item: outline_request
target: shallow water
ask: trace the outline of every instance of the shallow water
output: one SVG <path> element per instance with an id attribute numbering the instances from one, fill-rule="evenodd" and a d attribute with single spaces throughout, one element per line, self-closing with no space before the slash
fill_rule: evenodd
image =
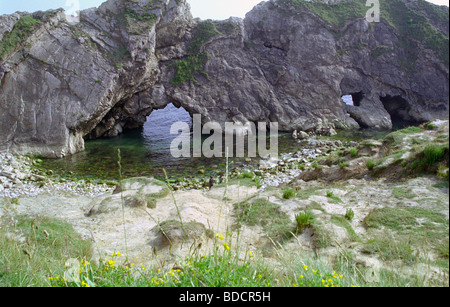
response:
<path id="1" fill-rule="evenodd" d="M 123 178 L 141 176 L 153 176 L 160 179 L 164 179 L 164 168 L 170 179 L 210 176 L 217 176 L 226 172 L 226 161 L 225 154 L 220 158 L 193 157 L 189 158 L 175 158 L 171 155 L 170 148 L 172 141 L 179 135 L 170 135 L 170 129 L 173 123 L 180 121 L 186 123 L 192 128 L 192 118 L 187 111 L 171 104 L 162 110 L 156 110 L 151 114 L 142 128 L 127 132 L 115 138 L 101 139 L 86 141 L 85 151 L 62 159 L 44 159 L 41 168 L 45 170 L 51 170 L 64 177 L 80 179 L 109 180 L 119 179 L 118 148 L 121 153 L 121 174 Z M 383 139 L 390 131 L 382 131 L 360 130 L 358 131 L 341 131 L 331 139 L 346 141 L 361 141 L 365 139 Z M 302 146 L 294 140 L 290 133 L 279 133 L 278 138 L 279 154 L 298 152 Z M 259 165 L 260 157 L 250 159 L 240 158 L 229 158 L 229 170 L 236 168 L 254 167 Z M 192 146 L 192 129 L 191 130 L 190 141 Z M 209 136 L 203 136 L 204 141 Z"/>
<path id="2" fill-rule="evenodd" d="M 46 159 L 42 164 L 43 169 L 50 169 L 61 175 L 78 178 L 93 179 L 119 179 L 118 154 L 117 150 L 120 149 L 121 155 L 122 177 L 153 176 L 157 178 L 163 178 L 163 168 L 167 171 L 169 178 L 174 179 L 181 177 L 191 177 L 201 175 L 200 170 L 206 176 L 223 174 L 226 170 L 226 162 L 225 153 L 223 158 L 208 158 L 204 157 L 198 158 L 173 158 L 170 151 L 171 142 L 179 135 L 170 135 L 170 129 L 173 123 L 180 121 L 186 123 L 192 128 L 192 119 L 187 111 L 182 108 L 178 109 L 170 103 L 164 110 L 157 110 L 152 113 L 142 128 L 127 132 L 115 138 L 91 140 L 86 142 L 84 152 L 61 159 Z M 279 133 L 279 153 L 292 152 L 298 150 L 299 146 L 288 133 Z M 259 165 L 260 157 L 249 160 L 244 158 L 229 158 L 230 169 L 248 166 Z"/>

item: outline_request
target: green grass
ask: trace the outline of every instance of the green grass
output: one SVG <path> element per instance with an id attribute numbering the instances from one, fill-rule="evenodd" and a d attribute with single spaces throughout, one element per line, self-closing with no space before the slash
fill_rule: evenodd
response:
<path id="1" fill-rule="evenodd" d="M 346 212 L 345 216 L 344 216 L 346 220 L 351 221 L 349 222 L 353 221 L 354 217 L 354 211 L 350 208 L 349 207 L 346 211 Z"/>
<path id="2" fill-rule="evenodd" d="M 26 41 L 26 40 L 42 23 L 41 21 L 37 20 L 30 16 L 26 15 L 27 16 L 22 16 L 19 20 L 14 26 L 11 32 L 5 34 L 0 43 L 0 60 L 2 59 L 9 53 L 17 48 Z"/>
<path id="3" fill-rule="evenodd" d="M 284 5 L 291 5 L 298 9 L 305 8 L 313 12 L 314 13 L 326 22 L 336 27 L 340 28 L 344 26 L 347 21 L 353 20 L 360 17 L 364 17 L 368 9 L 365 5 L 365 1 L 349 1 L 341 2 L 334 4 L 328 4 L 321 2 L 311 2 L 300 0 L 278 0 L 278 2 Z"/>
<path id="4" fill-rule="evenodd" d="M 198 24 L 194 31 L 194 36 L 188 48 L 188 52 L 192 54 L 196 54 L 200 53 L 201 49 L 202 46 L 212 38 L 217 35 L 221 34 L 216 28 L 215 24 L 213 22 L 209 21 L 203 21 Z"/>
<path id="5" fill-rule="evenodd" d="M 238 220 L 238 224 L 244 223 L 250 226 L 260 225 L 267 232 L 269 236 L 275 239 L 285 239 L 291 237 L 290 231 L 291 232 L 295 230 L 288 216 L 280 210 L 280 206 L 265 199 L 258 199 L 251 202 L 246 201 L 234 205 L 235 212 L 235 216 Z"/>
<path id="6" fill-rule="evenodd" d="M 432 165 L 443 161 L 445 157 L 445 155 L 449 153 L 449 149 L 448 144 L 443 146 L 433 145 L 428 145 L 424 150 L 424 161 L 430 165 Z"/>
<path id="7" fill-rule="evenodd" d="M 357 242 L 362 242 L 362 240 L 356 233 L 348 221 L 345 217 L 336 215 L 332 215 L 331 220 L 332 223 L 336 225 L 345 229 L 346 229 L 347 233 L 352 241 Z"/>
<path id="8" fill-rule="evenodd" d="M 412 199 L 416 196 L 411 190 L 411 189 L 400 188 L 398 187 L 393 187 L 392 190 L 392 195 L 398 198 L 403 199 Z"/>
<path id="9" fill-rule="evenodd" d="M 403 0 L 384 0 L 380 1 L 381 13 L 381 18 L 395 28 L 399 32 L 400 37 L 404 38 L 403 43 L 400 44 L 401 47 L 410 47 L 414 46 L 413 41 L 424 42 L 426 47 L 436 52 L 437 54 L 446 65 L 448 68 L 449 64 L 449 38 L 434 28 L 426 17 L 422 13 L 409 8 Z M 421 0 L 419 2 L 422 8 L 433 10 L 438 13 L 437 9 L 431 4 Z M 409 55 L 406 55 L 408 60 L 414 60 L 416 56 L 413 49 L 408 48 Z M 442 12 L 439 11 L 440 15 L 445 23 L 448 23 L 449 17 Z"/>
<path id="10" fill-rule="evenodd" d="M 388 234 L 384 234 L 386 235 L 377 236 L 368 240 L 364 246 L 363 251 L 370 254 L 379 254 L 383 261 L 402 260 L 403 263 L 408 264 L 413 264 L 416 260 L 415 254 L 410 243 L 406 239 L 402 239 L 399 241 L 393 238 Z"/>
<path id="11" fill-rule="evenodd" d="M 294 189 L 290 188 L 286 188 L 282 190 L 282 195 L 283 199 L 286 199 L 287 200 L 292 198 L 296 196 L 296 191 Z"/>
<path id="12" fill-rule="evenodd" d="M 301 200 L 306 200 L 310 198 L 311 196 L 316 195 L 317 195 L 319 191 L 324 189 L 324 187 L 316 186 L 318 187 L 313 187 L 301 190 L 297 192 L 296 197 L 297 198 Z"/>
<path id="13" fill-rule="evenodd" d="M 187 58 L 177 61 L 172 64 L 176 71 L 174 76 L 171 82 L 174 85 L 179 85 L 183 84 L 188 81 L 195 81 L 195 74 L 203 72 L 204 66 L 207 62 L 209 58 L 208 52 L 204 52 L 197 55 L 192 56 L 188 56 Z"/>
<path id="14" fill-rule="evenodd" d="M 304 229 L 310 226 L 311 226 L 311 212 L 307 211 L 303 212 L 298 213 L 300 214 L 295 215 L 295 219 L 297 224 L 297 231 L 298 233 L 302 233 Z"/>
<path id="15" fill-rule="evenodd" d="M 358 155 L 358 151 L 359 152 L 357 148 L 353 148 L 350 150 L 350 154 L 352 157 L 356 157 Z"/>
<path id="16" fill-rule="evenodd" d="M 400 0 L 380 0 L 380 16 L 383 21 L 388 24 L 396 30 L 400 38 L 396 45 L 405 51 L 401 63 L 405 70 L 412 72 L 416 72 L 415 63 L 418 57 L 417 48 L 417 42 L 423 42 L 427 48 L 433 50 L 437 54 L 447 67 L 449 66 L 449 38 L 439 31 L 435 29 L 428 19 L 420 12 L 408 7 L 404 1 Z M 328 4 L 320 2 L 297 0 L 279 0 L 277 1 L 286 7 L 286 14 L 291 14 L 290 7 L 292 6 L 296 9 L 306 9 L 314 13 L 327 23 L 333 26 L 338 37 L 341 30 L 347 22 L 362 18 L 367 14 L 368 8 L 365 0 L 344 1 L 333 4 Z M 419 0 L 418 3 L 419 8 L 428 12 L 434 18 L 438 19 L 440 24 L 444 24 L 449 22 L 448 13 L 423 0 Z M 388 50 L 381 47 L 375 49 L 372 53 L 372 58 L 376 58 Z"/>
<path id="17" fill-rule="evenodd" d="M 449 222 L 443 214 L 422 208 L 412 207 L 410 208 L 387 208 L 377 209 L 366 217 L 365 222 L 371 237 L 363 246 L 363 251 L 368 253 L 380 255 L 383 261 L 401 260 L 405 265 L 421 262 L 419 251 L 433 251 L 442 259 L 447 259 Z M 448 265 L 444 267 L 448 272 Z"/>
<path id="18" fill-rule="evenodd" d="M 327 191 L 327 197 L 329 201 L 329 202 L 334 203 L 342 203 L 342 201 L 339 197 L 335 196 L 333 192 L 329 191 L 328 193 Z"/>
<path id="19" fill-rule="evenodd" d="M 138 35 L 143 33 L 148 30 L 154 25 L 156 21 L 156 17 L 153 13 L 147 12 L 138 12 L 135 10 L 130 8 L 126 8 L 123 14 L 124 14 L 123 18 L 125 19 L 126 23 L 126 27 L 128 31 L 132 34 L 136 34 Z"/>
<path id="20" fill-rule="evenodd" d="M 17 222 L 14 226 L 10 225 L 1 224 L 0 235 L 0 286 L 5 287 L 43 287 L 48 286 L 48 281 L 47 277 L 52 275 L 63 274 L 65 267 L 65 263 L 68 259 L 73 258 L 83 259 L 91 257 L 91 242 L 83 239 L 74 229 L 71 225 L 65 222 L 51 218 L 42 217 L 33 219 L 22 216 L 17 216 Z"/>
<path id="21" fill-rule="evenodd" d="M 366 166 L 369 170 L 372 170 L 376 165 L 374 161 L 370 159 L 368 161 L 367 159 Z"/>
<path id="22" fill-rule="evenodd" d="M 180 59 L 172 64 L 171 67 L 175 68 L 175 74 L 171 82 L 174 85 L 180 85 L 190 81 L 195 82 L 195 74 L 202 73 L 209 80 L 208 74 L 204 73 L 204 68 L 209 58 L 208 52 L 201 52 L 202 46 L 213 37 L 221 33 L 216 28 L 213 22 L 209 21 L 205 21 L 198 24 L 194 31 L 194 36 L 190 44 L 187 49 L 190 55 L 184 59 Z"/>
<path id="23" fill-rule="evenodd" d="M 386 208 L 378 209 L 371 213 L 365 221 L 367 227 L 372 228 L 378 228 L 385 227 L 393 230 L 400 231 L 407 229 L 415 228 L 418 231 L 430 225 L 417 222 L 419 218 L 423 218 L 432 223 L 434 223 L 443 227 L 448 226 L 448 221 L 443 214 L 430 211 L 425 209 L 411 207 L 413 208 Z M 437 226 L 433 228 L 439 227 Z"/>

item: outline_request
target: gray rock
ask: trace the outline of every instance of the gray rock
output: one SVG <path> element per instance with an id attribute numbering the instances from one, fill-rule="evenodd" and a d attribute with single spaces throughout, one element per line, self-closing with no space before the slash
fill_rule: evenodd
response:
<path id="1" fill-rule="evenodd" d="M 81 12 L 81 23 L 74 25 L 68 24 L 62 10 L 31 15 L 39 22 L 28 32 L 26 42 L 0 55 L 0 150 L 23 154 L 36 153 L 49 157 L 60 157 L 84 151 L 84 139 L 116 136 L 126 130 L 142 126 L 149 114 L 171 102 L 193 114 L 202 114 L 202 121 L 233 122 L 245 124 L 249 122 L 278 122 L 281 131 L 320 131 L 336 127 L 365 127 L 390 130 L 393 118 L 416 122 L 448 117 L 449 103 L 449 65 L 439 56 L 440 50 L 427 50 L 426 45 L 407 38 L 400 41 L 398 31 L 385 21 L 370 24 L 363 18 L 348 20 L 344 28 L 328 23 L 305 7 L 292 5 L 285 1 L 274 0 L 263 2 L 246 15 L 245 19 L 233 18 L 223 21 L 201 21 L 193 18 L 186 0 L 131 1 L 109 0 L 99 7 Z M 27 13 L 0 16 L 0 41 L 6 36 Z M 435 32 L 448 37 L 448 21 L 435 20 L 423 14 L 435 27 Z M 176 69 L 180 63 L 196 69 L 192 76 Z M 348 106 L 341 101 L 342 95 L 354 95 L 354 106 Z M 415 61 L 405 64 L 405 55 L 413 52 Z M 410 5 L 404 10 L 422 10 Z M 124 18 L 124 11 L 133 12 Z"/>

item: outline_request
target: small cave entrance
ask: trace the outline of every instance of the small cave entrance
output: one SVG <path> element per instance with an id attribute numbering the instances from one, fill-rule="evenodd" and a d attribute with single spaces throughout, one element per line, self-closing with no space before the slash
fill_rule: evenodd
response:
<path id="1" fill-rule="evenodd" d="M 355 106 L 359 107 L 364 95 L 362 91 L 355 93 L 351 93 L 347 95 L 345 95 L 341 97 L 343 102 L 347 105 L 351 106 Z"/>
<path id="2" fill-rule="evenodd" d="M 396 130 L 411 126 L 419 126 L 422 122 L 414 118 L 410 115 L 411 107 L 410 103 L 402 97 L 398 95 L 395 96 L 387 95 L 383 97 L 380 97 L 380 101 L 382 102 L 385 109 L 390 114 L 393 126 L 393 130 Z"/>
<path id="3" fill-rule="evenodd" d="M 142 135 L 144 139 L 144 146 L 152 153 L 158 154 L 167 153 L 170 148 L 172 142 L 178 135 L 171 134 L 171 128 L 174 123 L 179 122 L 187 123 L 192 131 L 193 121 L 189 112 L 182 107 L 176 107 L 174 104 L 170 103 L 163 109 L 154 110 L 148 117 L 143 127 Z"/>

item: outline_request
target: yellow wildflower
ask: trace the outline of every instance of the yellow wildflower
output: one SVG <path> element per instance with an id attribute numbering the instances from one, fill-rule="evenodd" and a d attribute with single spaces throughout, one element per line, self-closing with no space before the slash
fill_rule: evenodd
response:
<path id="1" fill-rule="evenodd" d="M 216 234 L 216 238 L 221 239 L 219 240 L 223 240 L 223 235 L 221 234 Z"/>
<path id="2" fill-rule="evenodd" d="M 303 267 L 306 272 L 308 270 L 308 266 L 306 265 L 303 266 Z"/>

